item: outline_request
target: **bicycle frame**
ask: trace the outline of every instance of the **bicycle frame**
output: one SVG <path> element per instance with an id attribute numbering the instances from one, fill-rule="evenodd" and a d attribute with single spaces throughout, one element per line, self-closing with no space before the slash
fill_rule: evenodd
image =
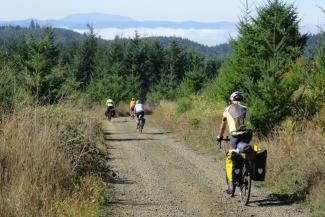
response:
<path id="1" fill-rule="evenodd" d="M 239 154 L 243 160 L 242 176 L 241 177 L 239 182 L 232 183 L 232 190 L 229 192 L 233 197 L 235 192 L 235 188 L 238 187 L 240 188 L 240 196 L 241 202 L 247 205 L 249 201 L 251 189 L 252 175 L 252 163 L 249 155 L 245 153 L 239 153 Z M 228 151 L 223 144 L 222 141 L 226 141 L 229 142 L 230 140 L 227 136 L 226 139 L 222 139 L 221 141 L 218 141 L 219 147 L 219 149 L 224 149 L 226 155 Z M 228 186 L 230 184 L 226 175 L 226 180 Z"/>

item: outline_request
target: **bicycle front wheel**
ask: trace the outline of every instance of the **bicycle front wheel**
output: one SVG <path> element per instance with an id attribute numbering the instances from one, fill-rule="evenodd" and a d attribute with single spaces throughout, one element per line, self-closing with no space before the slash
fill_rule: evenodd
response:
<path id="1" fill-rule="evenodd" d="M 246 205 L 248 205 L 250 197 L 251 189 L 251 184 L 252 180 L 251 178 L 251 174 L 250 172 L 246 172 L 246 174 L 244 170 L 244 174 L 242 182 L 240 188 L 240 196 L 241 202 L 245 204 Z"/>

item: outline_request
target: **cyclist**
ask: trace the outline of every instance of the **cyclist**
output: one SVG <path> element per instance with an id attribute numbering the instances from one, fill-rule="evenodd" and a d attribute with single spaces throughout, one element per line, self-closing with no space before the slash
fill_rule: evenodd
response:
<path id="1" fill-rule="evenodd" d="M 138 130 L 138 125 L 140 116 L 142 116 L 143 119 L 144 117 L 144 108 L 142 103 L 141 100 L 138 99 L 136 102 L 136 104 L 134 108 L 134 112 L 137 118 L 137 128 Z"/>
<path id="2" fill-rule="evenodd" d="M 134 108 L 136 104 L 136 102 L 135 98 L 132 98 L 130 102 L 130 114 L 133 119 L 134 116 Z"/>
<path id="3" fill-rule="evenodd" d="M 240 104 L 245 100 L 241 92 L 237 91 L 230 95 L 229 100 L 230 104 L 225 110 L 223 114 L 223 118 L 219 129 L 219 133 L 217 139 L 220 143 L 223 138 L 224 132 L 227 124 L 228 124 L 230 135 L 230 149 L 237 149 L 237 144 L 241 141 L 248 144 L 252 138 L 252 131 L 247 128 L 247 124 L 246 120 L 248 116 L 248 108 Z M 226 192 L 230 195 L 233 191 L 233 185 L 231 181 L 227 182 L 227 187 Z"/>
<path id="4" fill-rule="evenodd" d="M 231 93 L 229 100 L 230 104 L 225 110 L 223 114 L 223 118 L 219 129 L 219 133 L 217 139 L 220 142 L 223 138 L 224 132 L 227 124 L 228 124 L 230 135 L 230 149 L 236 149 L 238 143 L 242 141 L 248 144 L 252 138 L 252 130 L 248 129 L 247 126 L 250 123 L 246 119 L 248 120 L 248 108 L 241 104 L 244 100 L 242 93 L 238 91 Z"/>
<path id="5" fill-rule="evenodd" d="M 107 109 L 105 113 L 105 114 L 107 117 L 109 113 L 112 109 L 114 112 L 114 101 L 112 99 L 108 98 L 106 102 L 107 108 Z M 114 116 L 114 115 L 115 114 L 111 115 Z"/>

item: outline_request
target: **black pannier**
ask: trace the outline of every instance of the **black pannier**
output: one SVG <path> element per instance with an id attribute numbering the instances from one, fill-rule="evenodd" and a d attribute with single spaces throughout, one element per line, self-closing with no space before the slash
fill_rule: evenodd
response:
<path id="1" fill-rule="evenodd" d="M 237 153 L 236 152 L 232 152 L 231 158 L 232 162 L 232 176 L 233 182 L 240 182 L 242 175 L 242 171 L 244 162 L 242 157 Z"/>
<path id="2" fill-rule="evenodd" d="M 264 181 L 265 179 L 266 169 L 267 151 L 265 150 L 256 154 L 256 157 L 253 164 L 253 180 L 256 181 Z"/>

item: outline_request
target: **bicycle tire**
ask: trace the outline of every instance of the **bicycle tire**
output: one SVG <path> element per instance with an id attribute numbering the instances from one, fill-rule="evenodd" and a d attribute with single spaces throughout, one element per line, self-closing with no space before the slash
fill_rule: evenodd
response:
<path id="1" fill-rule="evenodd" d="M 250 171 L 246 171 L 247 169 L 245 164 L 244 166 L 243 175 L 243 179 L 241 184 L 240 187 L 240 199 L 243 204 L 244 202 L 244 205 L 248 205 L 250 197 L 251 189 L 251 184 L 252 180 L 251 173 Z"/>
<path id="2" fill-rule="evenodd" d="M 139 132 L 142 133 L 143 129 L 143 119 L 140 119 L 139 122 Z"/>

